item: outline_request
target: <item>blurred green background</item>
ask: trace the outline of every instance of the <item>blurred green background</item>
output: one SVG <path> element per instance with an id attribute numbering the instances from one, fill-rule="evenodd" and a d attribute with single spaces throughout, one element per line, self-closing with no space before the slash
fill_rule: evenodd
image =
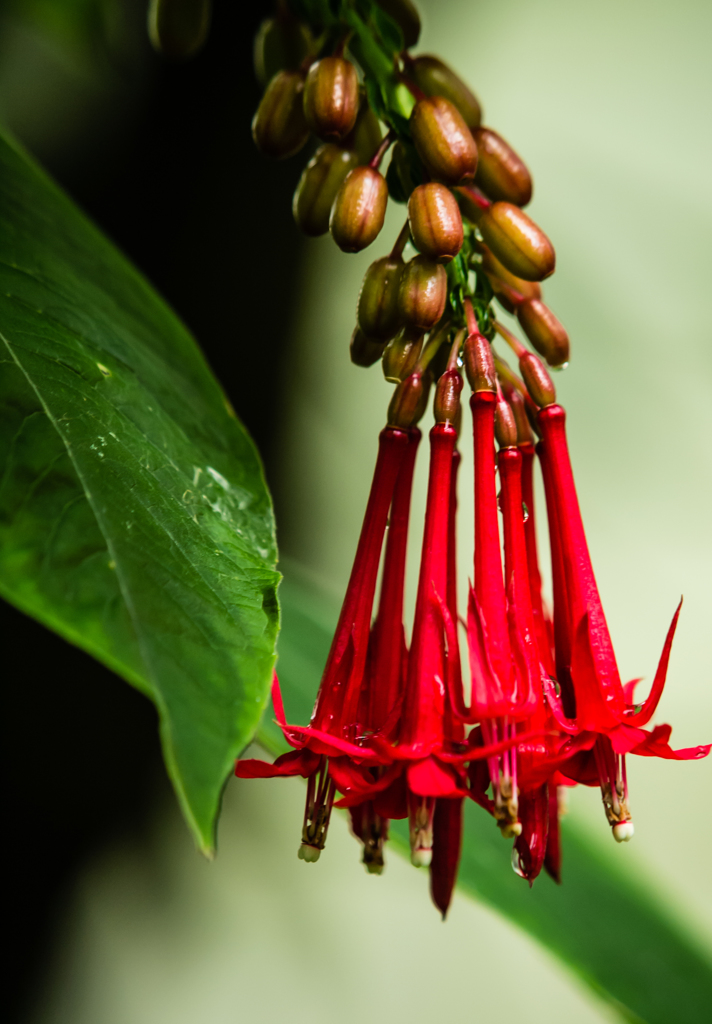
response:
<path id="1" fill-rule="evenodd" d="M 708 521 L 712 500 L 710 323 L 712 106 L 712 6 L 703 2 L 516 0 L 419 3 L 425 21 L 420 51 L 437 53 L 468 79 L 483 103 L 486 124 L 498 129 L 526 159 L 535 177 L 532 213 L 556 245 L 559 266 L 544 295 L 572 335 L 572 365 L 555 379 L 568 413 L 572 455 L 594 563 L 623 675 L 651 678 L 679 595 L 686 597 L 658 721 L 672 722 L 675 747 L 712 740 L 711 545 Z M 457 895 L 446 926 L 428 902 L 426 878 L 392 854 L 383 878 L 366 877 L 342 819 L 334 822 L 326 853 L 315 868 L 296 861 L 304 789 L 298 781 L 231 782 L 226 793 L 218 860 L 210 866 L 199 858 L 159 777 L 142 828 L 115 835 L 87 853 L 57 916 L 48 969 L 36 981 L 26 1019 L 39 1024 L 147 1024 L 238 1021 L 355 1022 L 376 1014 L 397 1022 L 448 1015 L 481 1021 L 607 1021 L 618 1017 L 529 939 L 489 910 Z M 368 372 L 349 365 L 347 349 L 361 277 L 371 260 L 386 252 L 405 214 L 393 206 L 381 240 L 357 258 L 340 254 L 327 238 L 305 243 L 295 271 L 296 241 L 288 234 L 281 250 L 289 320 L 262 314 L 279 339 L 256 349 L 263 362 L 285 345 L 267 431 L 258 410 L 245 417 L 268 455 L 283 551 L 337 599 L 348 576 L 389 393 L 377 367 Z M 88 66 L 73 57 L 83 46 L 26 15 L 48 3 L 8 8 L 0 44 L 0 112 L 10 127 L 72 186 L 79 167 L 120 150 L 156 74 L 156 60 L 132 38 L 140 17 L 128 18 L 106 59 L 94 50 Z M 635 840 L 613 851 L 712 949 L 712 879 L 710 871 L 712 763 L 629 760 Z M 575 790 L 569 811 L 597 844 L 612 846 L 596 790 Z M 218 128 L 233 140 L 218 177 L 222 186 L 245 170 L 248 125 L 237 119 Z M 262 208 L 267 218 L 289 220 L 290 191 L 304 161 L 290 160 Z M 244 278 L 245 249 L 238 234 L 219 253 L 228 307 Z M 471 471 L 464 470 L 461 487 L 461 580 L 470 573 Z M 193 222 L 218 215 L 208 199 L 193 201 L 192 219 L 174 237 L 174 263 L 196 238 Z M 156 253 L 141 264 L 172 298 L 165 260 Z M 421 460 L 413 523 L 422 521 L 424 470 Z M 205 344 L 206 332 L 190 305 L 180 310 Z M 210 303 L 213 295 L 193 279 L 191 304 Z M 207 349 L 228 389 L 230 367 Z M 616 956 L 616 922 L 611 920 L 611 958 Z M 242 64 L 234 74 L 245 82 L 251 70 Z"/>

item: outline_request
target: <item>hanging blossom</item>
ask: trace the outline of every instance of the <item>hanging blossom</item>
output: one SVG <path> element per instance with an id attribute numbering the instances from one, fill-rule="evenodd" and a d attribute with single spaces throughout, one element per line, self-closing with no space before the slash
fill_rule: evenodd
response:
<path id="1" fill-rule="evenodd" d="M 634 704 L 634 682 L 622 685 L 588 550 L 566 441 L 565 417 L 546 366 L 564 368 L 569 358 L 568 332 L 542 300 L 540 283 L 555 271 L 555 253 L 550 240 L 523 210 L 532 195 L 531 176 L 522 159 L 500 135 L 481 124 L 481 105 L 468 87 L 437 57 L 408 53 L 419 37 L 417 13 L 370 16 L 368 0 L 359 0 L 358 18 L 345 0 L 338 15 L 303 0 L 301 23 L 285 7 L 261 29 L 256 46 L 257 74 L 267 87 L 253 122 L 253 137 L 262 154 L 280 159 L 295 154 L 312 134 L 322 141 L 301 176 L 292 205 L 297 224 L 308 236 L 329 233 L 343 252 L 359 252 L 378 238 L 389 199 L 407 204 L 407 219 L 391 251 L 368 267 L 360 295 L 350 350 L 352 363 L 366 368 L 381 359 L 384 376 L 396 386 L 379 440 L 375 470 L 351 576 L 308 726 L 287 723 L 276 674 L 271 692 L 275 716 L 290 750 L 271 763 L 254 759 L 238 760 L 235 773 L 244 779 L 297 775 L 306 779 L 306 799 L 299 857 L 310 863 L 320 859 L 334 806 L 346 810 L 367 871 L 381 874 L 391 820 L 407 819 L 412 864 L 429 868 L 432 900 L 445 916 L 455 884 L 462 840 L 464 807 L 476 805 L 492 816 L 503 837 L 512 841 L 512 867 L 531 884 L 543 869 L 560 882 L 562 862 L 560 815 L 568 787 L 598 785 L 614 839 L 622 843 L 634 835 L 625 762 L 629 754 L 684 760 L 705 757 L 710 746 L 673 750 L 670 725 L 649 726 L 661 698 L 680 608 L 675 612 L 649 696 Z M 463 617 L 457 575 L 457 489 L 463 370 L 471 389 L 475 492 L 473 566 Z M 413 475 L 422 419 L 434 386 L 434 424 L 429 433 L 428 491 L 413 625 L 409 639 L 404 622 L 404 586 Z M 543 596 L 533 494 L 536 462 L 542 469 L 551 555 L 553 610 Z M 493 301 L 513 316 L 535 353 L 497 318 Z M 516 373 L 492 346 L 496 338 L 508 343 L 518 361 Z M 290 67 L 271 67 L 277 53 L 292 55 Z"/>

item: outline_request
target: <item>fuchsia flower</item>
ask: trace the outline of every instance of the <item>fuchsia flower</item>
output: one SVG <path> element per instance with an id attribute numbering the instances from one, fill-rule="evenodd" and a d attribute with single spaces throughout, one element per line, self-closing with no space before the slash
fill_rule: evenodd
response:
<path id="1" fill-rule="evenodd" d="M 538 421 L 543 437 L 538 449 L 544 475 L 551 542 L 554 589 L 554 624 L 557 679 L 561 695 L 550 684 L 546 689 L 547 700 L 560 729 L 571 737 L 562 752 L 566 759 L 559 765 L 563 776 L 587 784 L 600 784 L 606 814 L 617 841 L 628 841 L 634 832 L 629 808 L 625 758 L 628 753 L 682 760 L 702 758 L 709 753 L 710 745 L 674 750 L 668 744 L 671 726 L 661 725 L 648 732 L 643 728 L 651 719 L 662 695 L 672 643 L 682 603 L 678 606 L 671 624 L 649 696 L 641 706 L 631 703 L 635 682 L 622 685 L 590 559 L 573 478 L 565 432 L 565 411 L 553 403 L 539 412 Z"/>
<path id="2" fill-rule="evenodd" d="M 315 862 L 324 846 L 332 807 L 346 808 L 368 872 L 381 873 L 390 819 L 409 818 L 412 863 L 430 868 L 432 898 L 445 917 L 455 883 L 461 847 L 463 802 L 468 797 L 491 813 L 504 836 L 514 838 L 513 869 L 532 883 L 543 868 L 560 881 L 559 796 L 564 786 L 599 784 L 614 837 L 621 842 L 632 835 L 625 767 L 627 753 L 687 760 L 706 756 L 711 746 L 671 750 L 669 725 L 646 730 L 662 694 L 679 607 L 669 631 L 650 694 L 642 705 L 632 704 L 634 683 L 622 686 L 588 552 L 566 444 L 563 409 L 543 399 L 554 392 L 543 376 L 530 385 L 542 408 L 532 405 L 542 439 L 536 449 L 543 471 L 551 546 L 554 604 L 553 623 L 542 598 L 536 539 L 533 475 L 535 452 L 518 381 L 502 364 L 496 372 L 505 375 L 506 393 L 500 389 L 488 343 L 478 331 L 471 308 L 464 355 L 471 383 L 475 468 L 474 586 L 470 585 L 466 628 L 471 680 L 467 702 L 460 661 L 456 558 L 459 393 L 463 384 L 457 366 L 463 332 L 457 335 L 435 397 L 436 422 L 430 433 L 429 481 L 414 622 L 409 649 L 403 622 L 404 583 L 413 469 L 421 432 L 412 424 L 423 412 L 428 352 L 398 388 L 390 412 L 391 424 L 382 431 L 372 486 L 351 576 L 309 726 L 287 724 L 276 674 L 271 695 L 277 720 L 293 750 L 271 764 L 257 760 L 238 760 L 235 773 L 244 778 L 302 775 L 308 782 L 300 858 Z M 371 620 L 382 553 L 382 579 L 376 618 Z"/>

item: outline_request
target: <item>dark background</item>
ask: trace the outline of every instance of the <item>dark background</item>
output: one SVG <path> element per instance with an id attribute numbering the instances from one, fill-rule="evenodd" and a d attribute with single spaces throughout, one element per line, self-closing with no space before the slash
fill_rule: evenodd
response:
<path id="1" fill-rule="evenodd" d="M 260 95 L 252 70 L 252 39 L 261 20 L 272 12 L 272 3 L 216 0 L 209 42 L 188 64 L 170 65 L 152 52 L 145 33 L 145 5 L 138 0 L 128 5 L 128 42 L 117 59 L 112 89 L 99 96 L 78 145 L 63 147 L 61 138 L 44 147 L 18 117 L 11 126 L 78 203 L 132 259 L 190 327 L 261 452 L 270 478 L 279 408 L 280 363 L 288 332 L 279 312 L 290 308 L 300 239 L 289 213 L 291 195 L 305 157 L 272 164 L 258 155 L 251 142 L 249 125 Z M 47 962 L 55 925 L 82 865 L 103 845 L 145 829 L 152 804 L 168 786 L 161 764 L 156 713 L 149 702 L 105 668 L 1 601 L 0 636 L 4 637 L 3 731 L 6 843 L 7 854 L 5 912 L 8 1021 L 25 1019 Z"/>

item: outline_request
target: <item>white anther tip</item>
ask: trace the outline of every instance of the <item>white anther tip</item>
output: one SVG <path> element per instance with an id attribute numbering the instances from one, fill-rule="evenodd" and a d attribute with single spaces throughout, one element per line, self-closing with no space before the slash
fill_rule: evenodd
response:
<path id="1" fill-rule="evenodd" d="M 631 820 L 623 822 L 619 822 L 612 827 L 613 838 L 619 843 L 630 841 L 634 834 L 634 824 Z"/>
<path id="2" fill-rule="evenodd" d="M 316 847 L 303 843 L 298 850 L 298 858 L 308 863 L 313 863 L 319 860 L 321 851 Z"/>
<path id="3" fill-rule="evenodd" d="M 411 862 L 414 867 L 429 867 L 432 860 L 432 849 L 424 848 L 419 848 L 411 851 Z"/>

